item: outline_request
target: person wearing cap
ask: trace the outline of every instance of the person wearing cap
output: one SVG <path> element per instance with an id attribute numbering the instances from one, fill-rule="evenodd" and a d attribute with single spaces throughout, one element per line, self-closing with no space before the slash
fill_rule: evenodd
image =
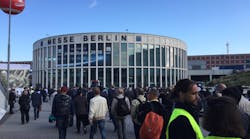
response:
<path id="1" fill-rule="evenodd" d="M 58 129 L 59 135 L 59 139 L 66 139 L 67 128 L 69 124 L 69 118 L 70 114 L 72 114 L 71 108 L 72 108 L 70 101 L 71 100 L 70 96 L 67 95 L 68 88 L 64 86 L 61 89 L 61 93 L 57 94 L 54 99 L 52 107 L 52 114 L 55 116 L 56 120 L 56 125 Z"/>
<path id="2" fill-rule="evenodd" d="M 34 93 L 32 93 L 31 98 L 32 104 L 34 111 L 34 120 L 38 119 L 39 117 L 39 111 L 41 110 L 42 102 L 42 97 L 40 89 L 37 87 Z"/>
<path id="3" fill-rule="evenodd" d="M 183 80 L 179 80 L 174 88 L 172 93 L 172 97 L 175 101 L 173 110 L 167 125 L 166 136 L 167 139 L 204 139 L 203 135 L 199 126 L 199 109 L 197 108 L 199 99 L 199 92 L 198 94 L 199 89 L 197 85 L 194 81 L 187 79 L 181 79 Z"/>

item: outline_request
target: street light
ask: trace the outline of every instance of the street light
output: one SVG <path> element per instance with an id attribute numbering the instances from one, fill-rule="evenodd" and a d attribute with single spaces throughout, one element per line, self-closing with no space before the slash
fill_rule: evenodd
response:
<path id="1" fill-rule="evenodd" d="M 9 15 L 8 32 L 8 49 L 7 54 L 8 52 L 8 59 L 7 57 L 8 62 L 7 67 L 7 92 L 9 88 L 9 83 L 10 67 L 10 41 L 11 25 L 11 17 L 12 13 L 14 15 L 21 13 L 23 11 L 25 4 L 25 0 L 1 0 L 0 5 L 0 9 L 1 7 L 2 11 Z"/>

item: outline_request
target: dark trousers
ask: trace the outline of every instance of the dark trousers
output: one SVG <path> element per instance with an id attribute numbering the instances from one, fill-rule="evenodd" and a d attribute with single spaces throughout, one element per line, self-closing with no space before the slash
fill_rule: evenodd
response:
<path id="1" fill-rule="evenodd" d="M 12 114 L 13 114 L 13 112 L 14 104 L 10 104 L 9 113 Z"/>
<path id="2" fill-rule="evenodd" d="M 29 110 L 21 110 L 21 121 L 23 125 L 25 123 L 25 119 L 26 119 L 26 123 L 30 122 L 29 121 Z"/>
<path id="3" fill-rule="evenodd" d="M 85 127 L 89 124 L 88 121 L 88 115 L 76 115 L 77 130 L 79 132 L 80 132 L 81 122 L 85 131 Z"/>
<path id="4" fill-rule="evenodd" d="M 59 116 L 61 117 L 56 117 L 56 125 L 58 129 L 59 137 L 59 139 L 66 139 L 67 129 L 69 122 L 69 117 L 67 116 Z"/>
<path id="5" fill-rule="evenodd" d="M 34 111 L 34 118 L 35 120 L 39 118 L 39 112 L 40 106 L 35 106 L 37 107 L 33 107 Z"/>
<path id="6" fill-rule="evenodd" d="M 140 125 L 139 125 L 134 122 L 133 123 L 134 127 L 134 131 L 136 139 L 139 139 L 139 135 Z"/>

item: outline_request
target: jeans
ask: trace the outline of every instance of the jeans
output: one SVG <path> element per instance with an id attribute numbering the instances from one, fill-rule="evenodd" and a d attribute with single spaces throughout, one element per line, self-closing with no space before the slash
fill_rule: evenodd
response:
<path id="1" fill-rule="evenodd" d="M 126 121 L 125 123 L 126 118 L 118 119 L 117 117 L 116 120 L 117 126 L 118 130 L 117 128 L 118 139 L 126 139 Z"/>
<path id="2" fill-rule="evenodd" d="M 92 139 L 93 139 L 95 132 L 96 134 L 97 127 L 98 125 L 101 135 L 102 139 L 106 139 L 105 126 L 105 120 L 103 119 L 104 120 L 99 120 L 93 121 L 93 124 L 91 125 L 90 134 L 89 138 Z"/>
<path id="3" fill-rule="evenodd" d="M 33 107 L 34 111 L 34 118 L 35 120 L 39 118 L 39 107 L 41 106 L 36 106 L 38 107 Z"/>

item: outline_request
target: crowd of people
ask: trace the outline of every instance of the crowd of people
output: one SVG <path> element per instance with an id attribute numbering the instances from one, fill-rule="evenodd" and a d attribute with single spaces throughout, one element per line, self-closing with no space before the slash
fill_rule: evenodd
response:
<path id="1" fill-rule="evenodd" d="M 228 87 L 224 84 L 218 84 L 213 94 L 199 87 L 194 81 L 187 79 L 180 79 L 173 88 L 164 89 L 152 87 L 150 88 L 126 88 L 112 86 L 108 89 L 98 86 L 93 86 L 90 88 L 84 87 L 82 88 L 76 87 L 69 89 L 65 86 L 53 91 L 49 89 L 48 93 L 52 107 L 50 118 L 54 117 L 52 121 L 55 120 L 59 135 L 59 139 L 65 139 L 67 135 L 67 128 L 74 125 L 74 116 L 76 120 L 76 133 L 82 133 L 87 134 L 89 131 L 89 138 L 93 139 L 95 134 L 100 133 L 102 139 L 106 139 L 105 123 L 108 115 L 112 121 L 114 130 L 117 134 L 117 139 L 127 139 L 126 118 L 130 115 L 134 126 L 135 139 L 204 139 L 246 139 L 250 138 L 250 102 L 243 94 L 242 88 L 238 86 Z M 30 101 L 34 109 L 34 120 L 39 119 L 39 112 L 44 99 L 40 89 L 38 87 L 32 94 L 25 88 L 19 100 L 21 115 L 21 120 L 22 124 L 29 122 Z M 10 113 L 13 113 L 12 108 L 14 102 L 13 89 L 9 96 Z M 209 132 L 208 136 L 204 137 L 201 126 Z"/>

